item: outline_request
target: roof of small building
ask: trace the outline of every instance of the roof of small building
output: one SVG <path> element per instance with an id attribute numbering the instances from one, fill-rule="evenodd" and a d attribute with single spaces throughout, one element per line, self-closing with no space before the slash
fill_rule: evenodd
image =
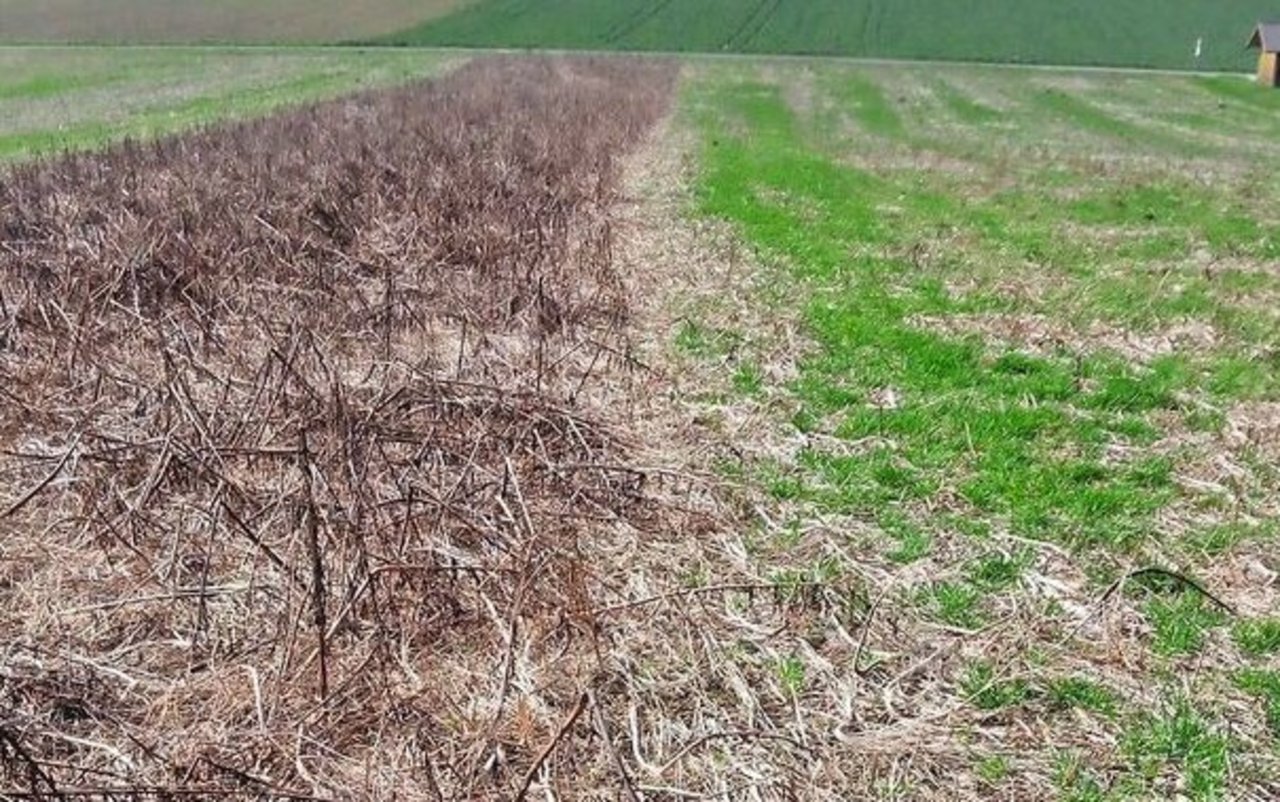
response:
<path id="1" fill-rule="evenodd" d="M 1249 47 L 1259 48 L 1267 52 L 1280 52 L 1280 22 L 1263 22 L 1258 24 L 1248 44 Z"/>

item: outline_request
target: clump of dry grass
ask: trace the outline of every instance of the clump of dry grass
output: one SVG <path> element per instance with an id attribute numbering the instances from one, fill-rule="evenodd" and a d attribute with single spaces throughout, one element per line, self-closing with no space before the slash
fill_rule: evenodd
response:
<path id="1" fill-rule="evenodd" d="M 0 784 L 42 793 L 103 789 L 397 798 L 512 797 L 549 775 L 571 774 L 586 787 L 617 769 L 592 691 L 603 631 L 599 555 L 613 532 L 641 533 L 677 516 L 695 528 L 699 516 L 655 503 L 610 404 L 636 368 L 625 333 L 630 300 L 614 268 L 611 209 L 616 198 L 617 160 L 665 113 L 675 69 L 662 63 L 620 60 L 500 59 L 473 63 L 440 82 L 320 105 L 248 124 L 21 167 L 0 179 L 0 518 Z"/>

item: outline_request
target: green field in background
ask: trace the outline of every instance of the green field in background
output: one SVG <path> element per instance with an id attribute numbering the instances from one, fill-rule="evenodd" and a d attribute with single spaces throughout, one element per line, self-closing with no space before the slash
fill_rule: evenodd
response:
<path id="1" fill-rule="evenodd" d="M 1243 45 L 1257 20 L 1280 14 L 1280 8 L 1267 0 L 1153 0 L 1060 2 L 1039 0 L 734 0 L 482 0 L 455 13 L 381 39 L 387 42 L 428 45 L 574 48 L 700 52 L 782 53 L 1080 65 L 1114 65 L 1183 69 L 1198 66 L 1194 54 L 1196 39 L 1203 37 L 1204 51 L 1199 67 L 1234 70 L 1247 67 L 1251 59 Z"/>
<path id="2" fill-rule="evenodd" d="M 223 119 L 258 115 L 285 105 L 338 96 L 361 88 L 387 85 L 434 74 L 458 59 L 428 52 L 381 49 L 9 47 L 0 49 L 0 161 L 72 149 L 91 148 L 129 136 L 148 138 Z"/>

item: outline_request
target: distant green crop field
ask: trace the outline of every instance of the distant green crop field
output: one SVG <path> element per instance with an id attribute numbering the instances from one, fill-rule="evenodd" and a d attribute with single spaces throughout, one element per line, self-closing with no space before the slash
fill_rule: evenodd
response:
<path id="1" fill-rule="evenodd" d="M 429 52 L 386 49 L 270 48 L 0 47 L 0 162 L 68 150 L 90 149 L 127 137 L 149 138 L 217 121 L 263 114 L 284 105 L 328 98 L 367 87 L 382 86 L 438 73 L 458 60 Z"/>
<path id="2" fill-rule="evenodd" d="M 395 43 L 474 46 L 594 48 L 637 50 L 813 54 L 900 58 L 1184 68 L 1198 66 L 1194 54 L 1197 39 L 1204 38 L 1200 66 L 1215 69 L 1244 69 L 1252 58 L 1243 46 L 1256 20 L 1280 15 L 1276 0 L 1084 0 L 1070 4 L 1051 0 L 481 0 L 459 11 L 382 39 Z"/>
<path id="3" fill-rule="evenodd" d="M 375 36 L 419 24 L 464 5 L 468 0 L 363 0 L 358 4 L 340 0 L 0 0 L 0 42 L 83 43 L 254 43 L 327 42 Z"/>

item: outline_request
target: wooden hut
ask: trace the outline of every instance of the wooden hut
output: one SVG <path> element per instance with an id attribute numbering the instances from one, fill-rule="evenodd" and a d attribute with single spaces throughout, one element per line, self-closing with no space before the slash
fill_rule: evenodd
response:
<path id="1" fill-rule="evenodd" d="M 1280 23 L 1259 23 L 1256 28 L 1249 42 L 1248 47 L 1260 49 L 1260 56 L 1257 77 L 1259 84 L 1269 87 L 1275 87 L 1280 86 Z"/>

